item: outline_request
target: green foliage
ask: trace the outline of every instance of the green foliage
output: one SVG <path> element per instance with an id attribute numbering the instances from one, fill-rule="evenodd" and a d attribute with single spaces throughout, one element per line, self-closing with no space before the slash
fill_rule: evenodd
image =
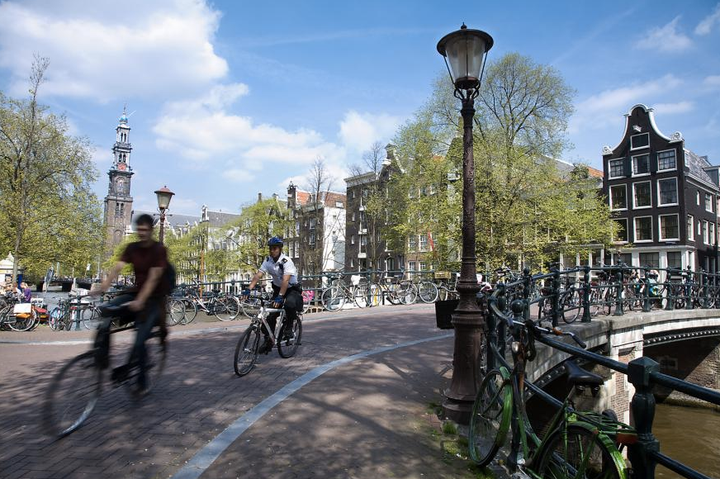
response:
<path id="1" fill-rule="evenodd" d="M 567 146 L 566 135 L 567 121 L 572 112 L 572 91 L 554 68 L 533 63 L 529 58 L 513 53 L 504 56 L 488 66 L 479 97 L 475 100 L 474 143 L 473 149 L 476 195 L 476 253 L 482 268 L 489 270 L 505 264 L 514 266 L 519 262 L 536 268 L 557 257 L 561 249 L 570 254 L 586 250 L 589 244 L 609 244 L 614 226 L 605 203 L 598 193 L 598 180 L 589 176 L 584 166 L 559 169 L 556 159 Z M 436 82 L 432 97 L 396 135 L 399 173 L 392 178 L 389 203 L 395 207 L 388 236 L 393 249 L 408 252 L 407 237 L 431 233 L 436 248 L 423 254 L 428 262 L 441 269 L 457 267 L 457 254 L 461 248 L 463 131 L 459 113 L 460 103 L 453 95 L 451 84 L 444 75 Z"/>
<path id="2" fill-rule="evenodd" d="M 88 140 L 71 136 L 66 119 L 50 112 L 48 108 L 37 103 L 36 96 L 48 63 L 46 59 L 36 58 L 31 75 L 30 99 L 26 100 L 13 99 L 0 92 L 0 252 L 4 255 L 12 251 L 17 264 L 22 264 L 28 277 L 41 278 L 49 266 L 59 261 L 63 270 L 85 271 L 86 265 L 99 260 L 103 232 L 100 204 L 90 188 L 98 173 L 91 159 L 91 146 Z"/>
<path id="3" fill-rule="evenodd" d="M 236 259 L 241 270 L 253 272 L 257 271 L 268 252 L 267 243 L 268 239 L 274 236 L 282 236 L 285 230 L 291 226 L 291 222 L 288 218 L 287 209 L 285 205 L 275 198 L 271 198 L 243 207 L 239 219 L 229 224 L 227 229 L 232 229 L 237 232 L 234 237 L 239 244 Z"/>

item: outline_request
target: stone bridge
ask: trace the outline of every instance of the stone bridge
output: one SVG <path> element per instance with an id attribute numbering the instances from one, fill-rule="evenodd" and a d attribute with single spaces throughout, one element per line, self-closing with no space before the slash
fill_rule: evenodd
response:
<path id="1" fill-rule="evenodd" d="M 638 357 L 647 356 L 660 364 L 661 372 L 692 383 L 715 390 L 720 388 L 720 310 L 706 309 L 659 311 L 645 313 L 640 312 L 616 316 L 597 317 L 588 323 L 577 322 L 571 325 L 561 325 L 561 329 L 573 331 L 587 343 L 587 349 L 604 355 L 621 362 L 627 363 Z M 534 383 L 557 397 L 561 396 L 565 381 L 554 381 L 564 373 L 562 364 L 570 355 L 536 342 L 538 357 L 528 365 L 528 377 Z M 597 365 L 583 364 L 585 368 L 602 375 L 605 379 L 605 390 L 594 400 L 598 409 L 613 408 L 621 419 L 629 423 L 629 403 L 635 391 L 625 375 Z M 679 393 L 657 387 L 654 391 L 658 399 L 679 402 L 699 401 Z"/>

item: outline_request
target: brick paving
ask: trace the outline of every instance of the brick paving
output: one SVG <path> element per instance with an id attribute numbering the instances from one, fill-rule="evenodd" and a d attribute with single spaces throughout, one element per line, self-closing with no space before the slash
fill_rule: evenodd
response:
<path id="1" fill-rule="evenodd" d="M 240 416 L 290 382 L 321 365 L 368 350 L 444 334 L 435 328 L 434 307 L 418 305 L 305 316 L 303 343 L 294 359 L 281 359 L 275 351 L 259 358 L 259 364 L 247 377 L 236 378 L 232 365 L 235 344 L 246 323 L 199 323 L 172 328 L 168 361 L 161 384 L 142 403 L 132 401 L 122 389 L 105 392 L 92 416 L 81 429 L 60 441 L 46 437 L 38 421 L 49 380 L 67 359 L 87 349 L 90 332 L 56 332 L 40 330 L 27 333 L 0 333 L 0 478 L 50 477 L 55 478 L 138 478 L 171 477 L 204 446 Z M 202 477 L 464 477 L 464 473 L 446 466 L 440 452 L 422 423 L 428 419 L 427 405 L 442 401 L 441 390 L 449 385 L 453 339 L 445 338 L 389 351 L 342 365 L 309 383 L 267 413 L 226 449 Z M 7 340 L 33 342 L 15 345 Z M 128 344 L 129 335 L 116 344 Z"/>

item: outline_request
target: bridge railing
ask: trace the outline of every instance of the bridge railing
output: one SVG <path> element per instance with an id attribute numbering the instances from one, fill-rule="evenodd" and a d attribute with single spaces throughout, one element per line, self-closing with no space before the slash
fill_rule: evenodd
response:
<path id="1" fill-rule="evenodd" d="M 652 432 L 653 422 L 655 415 L 655 399 L 653 393 L 654 386 L 664 386 L 720 407 L 720 394 L 716 391 L 661 373 L 659 364 L 648 357 L 640 357 L 626 364 L 541 334 L 535 334 L 535 340 L 570 355 L 603 366 L 626 376 L 635 389 L 630 405 L 634 426 L 638 435 L 638 444 L 628 446 L 628 456 L 632 465 L 634 478 L 650 479 L 655 477 L 655 467 L 659 464 L 686 478 L 695 479 L 710 479 L 706 475 L 660 452 L 660 442 Z M 530 316 L 530 302 L 524 299 L 513 299 L 515 314 L 509 314 L 510 302 L 506 292 L 515 285 L 499 285 L 488 298 L 488 309 L 487 324 L 488 330 L 486 359 L 488 372 L 500 364 L 511 370 L 511 366 L 506 359 L 507 343 L 513 339 L 507 333 L 507 325 L 508 319 L 522 322 Z M 563 404 L 526 378 L 525 383 L 532 393 L 557 408 Z M 555 281 L 558 276 L 557 272 L 552 275 Z M 526 277 L 525 284 L 531 283 Z"/>

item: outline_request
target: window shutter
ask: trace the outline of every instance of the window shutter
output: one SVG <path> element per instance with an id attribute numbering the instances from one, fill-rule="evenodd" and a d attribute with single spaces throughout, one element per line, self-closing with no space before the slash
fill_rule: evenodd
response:
<path id="1" fill-rule="evenodd" d="M 631 176 L 632 172 L 632 162 L 630 157 L 627 157 L 623 159 L 624 169 L 624 176 L 629 177 Z"/>
<path id="2" fill-rule="evenodd" d="M 657 153 L 653 153 L 649 154 L 649 163 L 650 173 L 656 173 L 658 169 L 658 157 Z"/>

